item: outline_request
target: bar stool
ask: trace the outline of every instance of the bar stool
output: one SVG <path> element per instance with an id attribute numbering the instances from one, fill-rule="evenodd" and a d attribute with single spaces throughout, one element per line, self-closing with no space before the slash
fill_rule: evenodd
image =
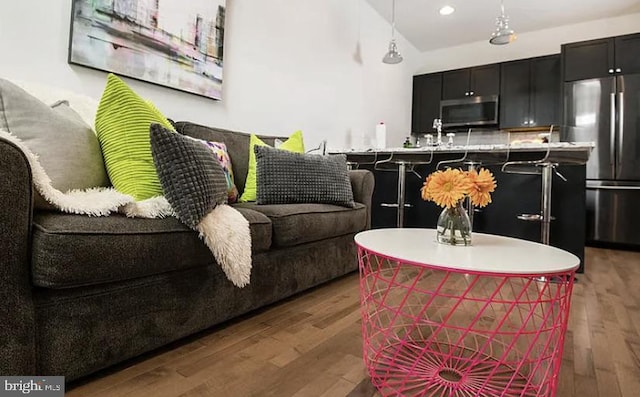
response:
<path id="1" fill-rule="evenodd" d="M 467 171 L 471 171 L 475 170 L 482 165 L 482 161 L 478 159 L 472 159 L 468 158 L 469 146 L 472 129 L 470 128 L 467 132 L 467 136 L 465 150 L 464 154 L 461 158 L 448 160 L 443 160 L 437 163 L 436 170 L 439 170 L 442 166 L 451 167 L 460 167 L 466 168 Z M 475 207 L 472 203 L 470 198 L 468 196 L 465 201 L 466 208 L 468 216 L 470 220 L 471 225 L 473 228 L 473 219 L 475 211 Z M 448 137 L 451 134 L 447 134 Z"/>
<path id="2" fill-rule="evenodd" d="M 412 205 L 406 203 L 406 173 L 412 173 L 422 180 L 422 176 L 415 171 L 415 166 L 430 164 L 433 160 L 433 150 L 430 150 L 430 157 L 428 161 L 416 161 L 401 159 L 403 160 L 394 160 L 394 154 L 392 153 L 388 159 L 377 161 L 374 165 L 374 169 L 378 171 L 395 171 L 397 166 L 398 181 L 397 184 L 397 203 L 382 203 L 380 206 L 390 208 L 397 208 L 396 226 L 399 228 L 404 228 L 404 216 L 405 208 L 411 208 Z M 392 168 L 386 168 L 384 164 L 393 164 Z"/>
<path id="3" fill-rule="evenodd" d="M 549 142 L 545 156 L 541 159 L 537 160 L 513 161 L 505 162 L 501 168 L 502 172 L 508 173 L 534 175 L 541 175 L 542 180 L 541 187 L 541 208 L 539 214 L 521 214 L 516 217 L 524 221 L 537 222 L 541 223 L 540 231 L 541 235 L 540 242 L 546 245 L 550 245 L 550 231 L 551 221 L 555 219 L 551 216 L 552 196 L 552 181 L 554 173 L 564 181 L 567 181 L 565 177 L 556 170 L 557 165 L 559 164 L 549 161 L 550 149 L 550 144 Z"/>

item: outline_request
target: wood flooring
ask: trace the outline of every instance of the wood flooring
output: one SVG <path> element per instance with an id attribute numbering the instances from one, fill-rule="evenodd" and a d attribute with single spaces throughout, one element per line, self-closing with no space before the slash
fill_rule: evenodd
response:
<path id="1" fill-rule="evenodd" d="M 358 275 L 354 273 L 315 289 L 140 358 L 103 372 L 70 387 L 67 397 L 111 397 L 134 396 L 138 397 L 255 396 L 379 396 L 368 379 L 361 356 L 362 352 Z M 640 252 L 587 248 L 586 273 L 578 276 L 579 281 L 575 284 L 558 391 L 558 397 L 640 397 Z"/>

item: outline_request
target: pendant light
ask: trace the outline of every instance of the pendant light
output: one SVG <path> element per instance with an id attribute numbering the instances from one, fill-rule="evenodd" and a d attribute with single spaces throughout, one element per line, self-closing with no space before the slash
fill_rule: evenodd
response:
<path id="1" fill-rule="evenodd" d="M 494 45 L 503 45 L 508 44 L 517 39 L 517 37 L 514 31 L 510 29 L 508 24 L 509 18 L 505 15 L 504 0 L 501 0 L 501 15 L 496 18 L 496 30 L 492 34 L 489 42 Z"/>
<path id="2" fill-rule="evenodd" d="M 398 53 L 397 46 L 395 40 L 395 0 L 392 0 L 392 11 L 391 34 L 391 39 L 389 44 L 388 51 L 383 58 L 381 62 L 388 64 L 397 64 L 402 62 L 403 58 L 399 52 Z"/>

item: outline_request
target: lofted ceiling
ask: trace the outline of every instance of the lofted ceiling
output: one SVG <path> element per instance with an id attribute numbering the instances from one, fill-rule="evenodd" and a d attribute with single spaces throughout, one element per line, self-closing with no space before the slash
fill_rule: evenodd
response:
<path id="1" fill-rule="evenodd" d="M 500 0 L 396 0 L 396 29 L 420 51 L 426 51 L 488 39 L 494 29 L 495 19 L 500 13 Z M 510 19 L 510 27 L 520 33 L 633 13 L 640 12 L 640 0 L 504 0 L 506 12 Z M 367 0 L 386 20 L 391 21 L 392 0 Z M 438 11 L 444 4 L 455 7 L 455 12 L 448 16 L 441 16 Z"/>

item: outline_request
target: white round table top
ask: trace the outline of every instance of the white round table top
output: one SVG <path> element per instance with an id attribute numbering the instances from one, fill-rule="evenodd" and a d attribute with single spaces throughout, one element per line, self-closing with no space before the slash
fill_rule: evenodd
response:
<path id="1" fill-rule="evenodd" d="M 434 267 L 484 273 L 535 275 L 567 272 L 575 269 L 581 264 L 578 257 L 559 248 L 514 238 L 478 233 L 472 233 L 472 246 L 453 246 L 437 243 L 435 229 L 401 228 L 397 229 L 378 229 L 361 232 L 355 236 L 355 243 L 369 251 L 403 262 L 408 262 L 429 267 Z"/>

